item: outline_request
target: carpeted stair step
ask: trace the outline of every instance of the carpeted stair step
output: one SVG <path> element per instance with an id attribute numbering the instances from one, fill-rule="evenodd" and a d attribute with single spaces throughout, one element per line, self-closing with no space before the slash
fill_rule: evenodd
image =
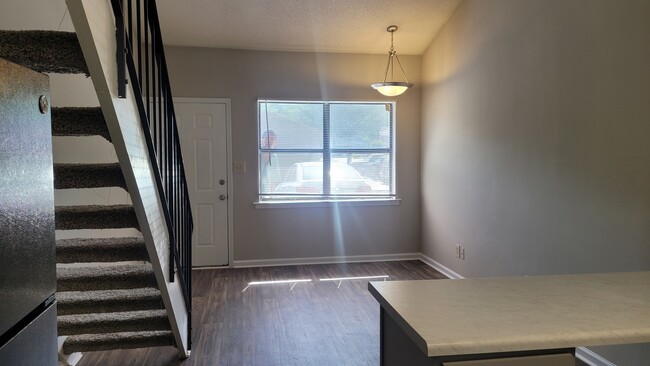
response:
<path id="1" fill-rule="evenodd" d="M 126 184 L 119 163 L 97 164 L 60 164 L 54 164 L 54 189 L 61 189 L 101 188 L 106 187 L 120 187 L 126 190 Z"/>
<path id="2" fill-rule="evenodd" d="M 143 238 L 139 237 L 116 237 L 114 238 L 63 239 L 56 241 L 56 253 L 57 263 L 105 262 L 138 261 L 148 261 L 148 255 Z"/>
<path id="3" fill-rule="evenodd" d="M 157 285 L 154 273 L 150 264 L 132 264 L 128 265 L 102 266 L 66 267 L 57 268 L 57 291 L 61 292 L 66 291 L 88 291 L 143 288 L 148 287 L 156 287 Z"/>
<path id="4" fill-rule="evenodd" d="M 56 230 L 96 229 L 125 228 L 139 228 L 138 222 L 133 205 L 84 205 L 82 206 L 55 206 L 55 222 Z"/>
<path id="5" fill-rule="evenodd" d="M 138 311 L 84 314 L 79 314 L 60 316 L 57 317 L 57 331 L 58 335 L 94 334 L 145 331 L 171 330 L 166 310 L 144 310 Z"/>
<path id="6" fill-rule="evenodd" d="M 70 354 L 76 352 L 87 352 L 120 349 L 127 349 L 153 347 L 170 346 L 174 344 L 173 335 L 171 331 L 150 331 L 146 332 L 129 332 L 101 334 L 89 334 L 69 336 L 64 342 L 62 347 L 65 354 Z"/>
<path id="7" fill-rule="evenodd" d="M 163 309 L 162 297 L 158 289 L 154 288 L 136 288 L 138 289 L 118 290 L 82 291 L 69 291 L 56 293 L 57 305 L 57 315 L 63 315 L 93 313 L 104 313 L 143 310 Z"/>
<path id="8" fill-rule="evenodd" d="M 40 72 L 47 73 L 89 74 L 76 34 L 71 32 L 45 31 L 12 31 L 2 30 L 0 34 L 0 57 Z"/>
<path id="9" fill-rule="evenodd" d="M 110 142 L 110 135 L 102 112 L 100 107 L 51 107 L 52 129 L 53 136 L 101 136 Z"/>

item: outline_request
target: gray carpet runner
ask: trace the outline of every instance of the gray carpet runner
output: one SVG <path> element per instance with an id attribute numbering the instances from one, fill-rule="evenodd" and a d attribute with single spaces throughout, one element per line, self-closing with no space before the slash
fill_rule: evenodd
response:
<path id="1" fill-rule="evenodd" d="M 57 293 L 57 310 L 59 315 L 119 312 L 154 309 L 164 309 L 160 292 L 155 288 L 139 288 L 137 289 L 101 290 L 95 291 L 69 291 Z"/>
<path id="2" fill-rule="evenodd" d="M 46 73 L 89 74 L 76 34 L 68 32 L 40 31 L 33 31 L 0 31 L 0 57 L 40 72 Z"/>
<path id="3" fill-rule="evenodd" d="M 125 349 L 151 347 L 168 346 L 173 344 L 173 335 L 171 331 L 149 331 L 147 332 L 131 332 L 98 334 L 87 334 L 68 337 L 63 345 L 63 351 L 67 354 L 76 352 L 99 351 L 117 349 Z"/>
<path id="4" fill-rule="evenodd" d="M 57 274 L 58 334 L 68 336 L 62 346 L 65 353 L 174 345 L 174 340 L 153 269 L 149 262 L 143 237 L 124 238 L 70 239 L 57 240 Z M 0 57 L 40 72 L 50 73 L 89 74 L 76 34 L 65 32 L 39 31 L 0 31 Z M 56 230 L 130 228 L 140 229 L 134 208 L 130 205 L 118 205 L 108 206 L 84 205 L 80 206 L 56 206 L 55 211 Z M 54 164 L 55 192 L 65 189 L 81 189 L 111 187 L 127 188 L 119 163 L 109 164 Z M 111 142 L 110 135 L 100 108 L 59 107 L 51 109 L 53 136 L 71 136 L 81 138 L 100 136 Z"/>
<path id="5" fill-rule="evenodd" d="M 133 206 L 129 205 L 86 205 L 84 206 L 59 206 L 55 207 L 55 225 L 57 230 L 99 229 L 124 228 L 139 228 L 137 218 Z"/>
<path id="6" fill-rule="evenodd" d="M 55 189 L 69 189 L 82 187 L 87 188 L 120 187 L 126 190 L 126 184 L 120 167 L 118 163 L 111 163 L 107 164 L 54 164 L 54 169 Z"/>
<path id="7" fill-rule="evenodd" d="M 145 310 L 143 311 L 117 312 L 105 313 L 79 314 L 58 316 L 57 323 L 59 336 L 64 335 L 92 334 L 144 331 L 170 330 L 170 326 L 165 310 Z"/>
<path id="8" fill-rule="evenodd" d="M 55 136 L 100 136 L 111 142 L 110 136 L 101 108 L 97 107 L 51 107 L 52 127 L 52 134 Z"/>
<path id="9" fill-rule="evenodd" d="M 143 239 L 139 237 L 127 237 L 123 238 L 101 238 L 79 239 L 65 239 L 56 241 L 56 253 L 57 263 L 101 262 L 148 261 L 148 256 Z"/>
<path id="10" fill-rule="evenodd" d="M 93 265 L 75 267 L 69 267 L 57 268 L 57 291 L 87 291 L 152 287 L 156 287 L 156 281 L 155 276 L 150 264 L 129 264 L 125 265 L 97 266 Z"/>

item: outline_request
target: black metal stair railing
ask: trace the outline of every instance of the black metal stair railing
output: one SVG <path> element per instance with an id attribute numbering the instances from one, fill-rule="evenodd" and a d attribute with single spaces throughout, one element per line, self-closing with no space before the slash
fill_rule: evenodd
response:
<path id="1" fill-rule="evenodd" d="M 118 96 L 126 97 L 126 66 L 138 106 L 141 121 L 147 142 L 150 157 L 154 166 L 154 174 L 158 190 L 162 195 L 161 199 L 170 240 L 169 278 L 173 282 L 176 267 L 188 313 L 188 350 L 191 346 L 191 244 L 193 225 L 189 195 L 169 80 L 158 16 L 155 0 L 111 0 L 116 24 L 118 75 Z"/>

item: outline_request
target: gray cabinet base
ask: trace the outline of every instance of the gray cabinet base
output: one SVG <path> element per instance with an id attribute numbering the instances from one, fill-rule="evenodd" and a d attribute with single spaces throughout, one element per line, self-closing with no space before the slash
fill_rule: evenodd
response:
<path id="1" fill-rule="evenodd" d="M 4 365 L 19 366 L 56 366 L 58 361 L 57 351 L 56 306 L 55 302 L 48 307 L 37 317 L 26 326 L 0 349 L 0 364 Z"/>

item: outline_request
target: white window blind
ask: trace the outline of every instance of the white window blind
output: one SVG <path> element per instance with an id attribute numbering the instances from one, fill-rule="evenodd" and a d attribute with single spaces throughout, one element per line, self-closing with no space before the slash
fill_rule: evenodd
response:
<path id="1" fill-rule="evenodd" d="M 394 103 L 378 102 L 314 102 L 258 100 L 259 201 L 283 200 L 336 199 L 394 197 Z"/>

